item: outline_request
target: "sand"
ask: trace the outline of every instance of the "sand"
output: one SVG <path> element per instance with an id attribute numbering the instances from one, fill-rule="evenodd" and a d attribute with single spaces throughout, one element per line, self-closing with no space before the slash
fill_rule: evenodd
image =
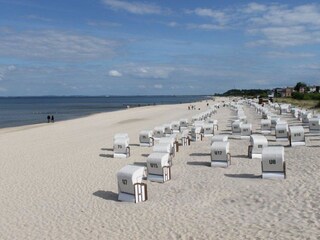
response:
<path id="1" fill-rule="evenodd" d="M 100 114 L 78 119 L 35 126 L 0 130 L 0 239 L 242 239 L 320 239 L 320 160 L 320 137 L 307 137 L 307 146 L 293 147 L 285 147 L 285 157 L 287 164 L 287 180 L 261 180 L 260 159 L 247 159 L 248 139 L 230 139 L 230 150 L 232 157 L 232 165 L 226 169 L 209 167 L 210 137 L 201 142 L 192 142 L 191 146 L 182 146 L 173 161 L 172 180 L 163 184 L 148 182 L 148 201 L 139 204 L 117 202 L 116 172 L 128 163 L 144 164 L 152 149 L 138 146 L 138 132 L 182 118 L 190 118 L 195 114 L 207 109 L 206 102 L 196 104 L 201 110 L 187 110 L 187 104 L 140 107 L 121 111 Z M 131 157 L 126 159 L 112 159 L 112 139 L 114 134 L 124 132 L 129 133 L 131 146 Z M 228 108 L 220 108 L 215 116 L 219 123 L 219 132 L 230 132 L 230 119 L 234 113 Z M 245 112 L 256 133 L 259 128 L 260 118 L 253 109 L 245 106 Z M 275 136 L 268 136 L 269 145 L 276 145 Z M 287 120 L 294 122 L 288 115 Z M 280 144 L 286 146 L 289 142 Z"/>

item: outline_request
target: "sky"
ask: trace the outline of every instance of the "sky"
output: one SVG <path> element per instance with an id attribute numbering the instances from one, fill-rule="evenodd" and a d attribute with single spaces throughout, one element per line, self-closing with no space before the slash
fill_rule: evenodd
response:
<path id="1" fill-rule="evenodd" d="M 275 2 L 268 1 L 210 0 L 199 1 L 191 0 L 57 0 L 0 0 L 0 96 L 84 95 L 171 95 L 208 94 L 221 93 L 233 88 L 270 88 L 292 86 L 301 81 L 311 85 L 320 85 L 320 5 L 319 1 L 286 0 Z"/>

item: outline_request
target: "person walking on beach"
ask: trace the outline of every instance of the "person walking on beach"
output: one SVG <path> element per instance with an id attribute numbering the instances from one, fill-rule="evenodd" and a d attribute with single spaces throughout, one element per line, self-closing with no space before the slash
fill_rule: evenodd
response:
<path id="1" fill-rule="evenodd" d="M 51 118 L 51 122 L 54 123 L 54 116 L 52 114 Z"/>
<path id="2" fill-rule="evenodd" d="M 49 124 L 50 120 L 50 115 L 48 115 L 47 117 L 47 121 Z"/>

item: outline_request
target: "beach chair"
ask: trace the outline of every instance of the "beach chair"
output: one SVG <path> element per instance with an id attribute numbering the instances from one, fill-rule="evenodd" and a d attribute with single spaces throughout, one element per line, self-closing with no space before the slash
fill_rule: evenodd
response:
<path id="1" fill-rule="evenodd" d="M 273 115 L 271 117 L 270 115 L 271 124 L 271 128 L 274 129 L 275 129 L 275 128 L 277 124 L 280 120 L 281 119 L 277 116 Z"/>
<path id="2" fill-rule="evenodd" d="M 288 104 L 281 104 L 280 107 L 280 114 L 285 114 L 290 113 L 290 105 Z"/>
<path id="3" fill-rule="evenodd" d="M 241 131 L 240 127 L 243 123 L 239 120 L 235 120 L 232 124 L 232 134 L 235 135 L 240 135 Z"/>
<path id="4" fill-rule="evenodd" d="M 171 123 L 172 133 L 180 133 L 180 121 L 175 121 Z"/>
<path id="5" fill-rule="evenodd" d="M 240 130 L 241 138 L 250 138 L 250 136 L 252 133 L 252 124 L 248 123 L 244 123 L 246 124 L 241 124 L 240 126 Z"/>
<path id="6" fill-rule="evenodd" d="M 309 119 L 313 118 L 312 117 L 312 113 L 311 112 L 303 111 L 302 114 L 302 123 L 305 125 L 309 125 Z"/>
<path id="7" fill-rule="evenodd" d="M 165 124 L 163 125 L 164 129 L 164 133 L 166 137 L 170 136 L 172 133 L 172 131 L 171 124 Z"/>
<path id="8" fill-rule="evenodd" d="M 214 128 L 213 123 L 205 123 L 203 126 L 203 131 L 204 131 L 203 133 L 204 137 L 208 137 L 213 136 L 214 132 Z"/>
<path id="9" fill-rule="evenodd" d="M 201 127 L 192 127 L 191 130 L 191 140 L 194 141 L 202 141 L 203 138 L 202 129 Z"/>
<path id="10" fill-rule="evenodd" d="M 126 158 L 130 156 L 130 154 L 129 139 L 128 134 L 116 134 L 113 139 L 113 157 L 116 158 Z"/>
<path id="11" fill-rule="evenodd" d="M 120 201 L 127 202 L 131 202 L 135 203 L 142 202 L 146 201 L 148 197 L 147 190 L 147 186 L 146 184 L 142 182 L 146 174 L 146 168 L 142 166 L 131 165 L 127 165 L 118 171 L 117 175 L 118 187 L 118 200 Z"/>
<path id="12" fill-rule="evenodd" d="M 165 130 L 163 126 L 158 126 L 154 128 L 154 138 L 155 140 L 159 140 L 160 138 L 165 137 Z"/>
<path id="13" fill-rule="evenodd" d="M 312 118 L 310 118 L 309 121 L 309 128 L 310 132 L 314 132 L 313 133 L 315 132 L 319 133 L 320 131 L 320 118 L 314 117 Z"/>
<path id="14" fill-rule="evenodd" d="M 285 179 L 286 177 L 286 167 L 284 157 L 284 147 L 282 146 L 273 146 L 271 147 L 267 147 L 263 148 L 262 153 L 262 159 L 261 163 L 262 173 L 262 178 L 267 179 Z"/>
<path id="15" fill-rule="evenodd" d="M 248 148 L 248 157 L 251 158 L 262 158 L 262 152 L 263 148 L 267 147 L 268 145 L 268 141 L 266 137 L 262 135 L 251 135 L 250 138 L 250 142 Z"/>
<path id="16" fill-rule="evenodd" d="M 184 132 L 183 131 L 188 129 L 188 119 L 180 119 L 180 132 Z"/>
<path id="17" fill-rule="evenodd" d="M 213 131 L 215 131 L 213 132 L 218 131 L 218 120 L 213 119 L 209 119 L 208 122 L 209 123 L 213 124 L 213 129 L 214 127 Z"/>
<path id="18" fill-rule="evenodd" d="M 288 138 L 288 124 L 285 122 L 278 122 L 275 128 L 275 131 L 276 141 L 286 141 L 290 140 Z"/>
<path id="19" fill-rule="evenodd" d="M 162 153 L 168 153 L 170 157 L 170 165 L 172 165 L 172 160 L 174 156 L 174 149 L 173 149 L 171 144 L 169 143 L 158 143 L 153 146 L 153 152 Z"/>
<path id="20" fill-rule="evenodd" d="M 162 153 L 154 152 L 149 155 L 147 159 L 147 171 L 148 175 L 147 179 L 151 181 L 158 182 L 165 182 L 171 179 L 171 174 L 170 157 L 168 153 Z"/>
<path id="21" fill-rule="evenodd" d="M 149 130 L 150 131 L 141 131 L 139 134 L 139 138 L 140 146 L 145 147 L 149 147 L 154 145 L 153 131 Z"/>
<path id="22" fill-rule="evenodd" d="M 213 142 L 213 144 L 211 146 L 211 167 L 221 167 L 225 168 L 229 166 L 231 163 L 231 156 L 229 150 L 229 142 Z"/>
<path id="23" fill-rule="evenodd" d="M 189 129 L 188 131 L 187 129 L 183 131 L 181 135 L 181 142 L 182 146 L 189 146 L 190 144 Z"/>
<path id="24" fill-rule="evenodd" d="M 173 156 L 175 156 L 175 153 L 179 151 L 179 147 L 178 143 L 176 139 L 176 136 L 171 136 L 173 137 L 168 137 L 160 138 L 159 140 L 159 144 L 165 144 L 169 143 L 172 149 L 171 151 Z"/>
<path id="25" fill-rule="evenodd" d="M 227 142 L 228 140 L 228 135 L 224 135 L 220 134 L 221 135 L 214 135 L 211 139 L 211 144 L 209 145 L 212 145 L 214 141 L 215 142 Z"/>
<path id="26" fill-rule="evenodd" d="M 290 126 L 289 129 L 289 138 L 290 146 L 302 146 L 306 145 L 305 140 L 304 128 L 301 126 Z"/>
<path id="27" fill-rule="evenodd" d="M 271 132 L 271 120 L 269 119 L 262 119 L 261 122 L 261 133 L 264 134 L 270 134 Z"/>

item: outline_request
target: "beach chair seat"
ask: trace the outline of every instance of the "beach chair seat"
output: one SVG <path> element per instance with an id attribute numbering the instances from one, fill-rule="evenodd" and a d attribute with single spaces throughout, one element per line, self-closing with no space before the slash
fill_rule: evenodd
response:
<path id="1" fill-rule="evenodd" d="M 252 124 L 248 123 L 245 123 L 240 125 L 240 130 L 241 138 L 250 138 L 250 136 L 252 133 Z"/>
<path id="2" fill-rule="evenodd" d="M 271 124 L 271 119 L 261 119 L 261 133 L 264 134 L 270 134 L 272 129 Z"/>
<path id="3" fill-rule="evenodd" d="M 302 146 L 306 145 L 305 140 L 304 128 L 301 126 L 290 126 L 289 129 L 289 138 L 290 146 Z"/>
<path id="4" fill-rule="evenodd" d="M 126 165 L 126 166 L 120 169 L 117 174 L 118 190 L 118 200 L 120 201 L 127 202 L 131 202 L 135 203 L 142 202 L 146 201 L 148 199 L 147 188 L 147 184 L 143 183 L 143 179 L 146 173 L 146 168 L 142 166 L 130 165 Z"/>
<path id="5" fill-rule="evenodd" d="M 228 140 L 228 135 L 224 134 L 225 135 L 221 134 L 219 135 L 214 135 L 211 140 L 211 144 L 210 145 L 214 144 L 212 143 L 215 142 L 227 142 Z"/>
<path id="6" fill-rule="evenodd" d="M 239 135 L 241 132 L 240 126 L 243 124 L 240 120 L 235 120 L 234 122 L 233 120 L 232 127 L 232 134 L 235 135 Z"/>
<path id="7" fill-rule="evenodd" d="M 229 142 L 213 142 L 213 143 L 211 146 L 211 167 L 221 167 L 225 168 L 231 165 L 231 155 L 229 151 Z"/>
<path id="8" fill-rule="evenodd" d="M 267 179 L 285 179 L 286 177 L 286 167 L 284 157 L 284 147 L 282 146 L 274 146 L 270 147 L 267 147 L 263 148 L 262 153 L 261 170 L 262 168 L 262 178 Z"/>
<path id="9" fill-rule="evenodd" d="M 128 158 L 130 155 L 129 138 L 128 134 L 124 134 L 120 133 L 122 134 L 116 134 L 113 139 L 113 157 L 116 158 Z"/>
<path id="10" fill-rule="evenodd" d="M 148 175 L 147 179 L 151 181 L 158 182 L 165 182 L 171 179 L 171 174 L 170 157 L 168 153 L 162 153 L 154 152 L 149 155 L 147 159 L 147 169 Z"/>
<path id="11" fill-rule="evenodd" d="M 171 124 L 165 124 L 163 125 L 164 129 L 164 135 L 166 136 L 170 136 L 172 133 L 172 129 Z"/>
<path id="12" fill-rule="evenodd" d="M 182 146 L 189 146 L 190 144 L 189 130 L 187 129 L 183 131 L 181 135 L 181 142 Z"/>
<path id="13" fill-rule="evenodd" d="M 192 127 L 191 130 L 191 140 L 194 141 L 202 141 L 203 138 L 202 127 L 198 126 L 199 127 Z"/>
<path id="14" fill-rule="evenodd" d="M 156 126 L 154 129 L 154 136 L 153 136 L 155 140 L 159 140 L 160 138 L 165 137 L 165 130 L 164 126 Z"/>
<path id="15" fill-rule="evenodd" d="M 278 122 L 276 126 L 275 127 L 275 131 L 276 141 L 286 141 L 290 140 L 288 138 L 288 124 L 285 122 Z"/>
<path id="16" fill-rule="evenodd" d="M 153 146 L 154 144 L 153 131 L 149 130 L 145 131 L 141 131 L 139 134 L 139 138 L 140 146 L 147 147 Z"/>
<path id="17" fill-rule="evenodd" d="M 204 137 L 209 137 L 214 135 L 214 128 L 213 123 L 205 123 L 203 126 L 204 131 L 203 133 Z"/>
<path id="18" fill-rule="evenodd" d="M 172 133 L 180 133 L 180 121 L 174 121 L 171 123 Z"/>
<path id="19" fill-rule="evenodd" d="M 314 118 L 310 118 L 309 121 L 309 131 L 312 132 L 320 132 L 320 118 L 316 117 L 312 117 Z"/>
<path id="20" fill-rule="evenodd" d="M 255 134 L 250 136 L 250 142 L 248 148 L 248 157 L 251 158 L 262 158 L 262 152 L 263 148 L 268 146 L 268 141 L 266 137 L 262 135 L 255 135 Z"/>
<path id="21" fill-rule="evenodd" d="M 172 150 L 171 151 L 173 155 L 174 156 L 176 152 L 180 151 L 179 150 L 179 146 L 175 136 L 173 137 L 166 137 L 159 139 L 159 144 L 165 144 L 169 143 L 171 147 Z"/>

